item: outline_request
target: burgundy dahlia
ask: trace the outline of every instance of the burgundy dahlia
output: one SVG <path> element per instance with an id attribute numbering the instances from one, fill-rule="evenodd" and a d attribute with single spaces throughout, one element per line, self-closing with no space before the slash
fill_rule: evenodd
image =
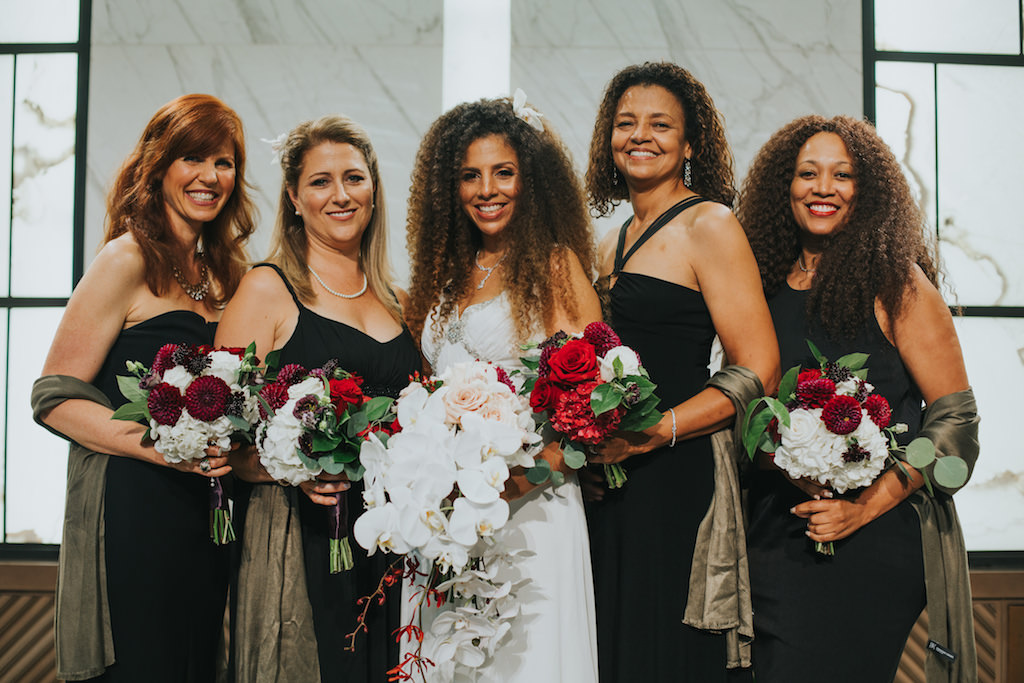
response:
<path id="1" fill-rule="evenodd" d="M 796 397 L 800 405 L 807 408 L 822 408 L 835 396 L 835 385 L 833 381 L 824 377 L 820 377 L 816 379 L 811 379 L 802 383 L 798 383 L 796 389 Z"/>
<path id="2" fill-rule="evenodd" d="M 160 425 L 174 425 L 180 417 L 184 403 L 184 399 L 180 391 L 175 387 L 166 383 L 160 383 L 151 390 L 147 398 L 147 406 L 153 419 Z"/>
<path id="3" fill-rule="evenodd" d="M 834 397 L 824 406 L 821 418 L 828 430 L 835 434 L 842 435 L 848 434 L 856 430 L 861 421 L 862 414 L 859 402 L 851 396 L 842 395 Z"/>
<path id="4" fill-rule="evenodd" d="M 891 423 L 892 413 L 890 406 L 885 398 L 876 394 L 872 394 L 864 400 L 863 406 L 874 423 L 881 429 L 888 427 Z"/>
<path id="5" fill-rule="evenodd" d="M 212 421 L 224 416 L 228 401 L 231 395 L 231 389 L 221 378 L 212 376 L 196 377 L 185 391 L 185 406 L 191 416 L 200 421 Z"/>
<path id="6" fill-rule="evenodd" d="M 167 370 L 176 365 L 172 357 L 177 348 L 177 344 L 166 344 L 158 350 L 153 362 L 152 372 L 162 375 Z"/>
<path id="7" fill-rule="evenodd" d="M 288 385 L 275 382 L 276 383 L 266 384 L 260 389 L 259 394 L 274 412 L 282 407 L 288 400 Z M 262 419 L 267 419 L 268 414 L 262 402 L 261 401 L 259 410 Z"/>
<path id="8" fill-rule="evenodd" d="M 279 370 L 276 378 L 276 382 L 289 386 L 301 381 L 307 374 L 307 370 L 300 365 L 294 363 L 285 365 Z"/>
<path id="9" fill-rule="evenodd" d="M 621 341 L 619 337 L 610 326 L 603 322 L 592 322 L 586 326 L 583 334 L 585 339 L 593 345 L 598 356 L 603 356 L 613 348 L 621 345 Z"/>

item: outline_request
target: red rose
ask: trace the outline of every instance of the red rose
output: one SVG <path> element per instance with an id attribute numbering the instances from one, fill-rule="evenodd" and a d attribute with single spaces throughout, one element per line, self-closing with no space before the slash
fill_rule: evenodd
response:
<path id="1" fill-rule="evenodd" d="M 342 379 L 333 379 L 329 380 L 331 401 L 335 406 L 336 415 L 340 416 L 350 405 L 357 406 L 363 404 L 364 396 L 357 381 L 352 377 Z"/>
<path id="2" fill-rule="evenodd" d="M 593 346 L 585 340 L 573 339 L 568 342 L 560 349 L 551 356 L 548 362 L 550 369 L 549 379 L 560 384 L 571 386 L 597 379 L 599 375 L 599 371 L 596 354 Z"/>
<path id="3" fill-rule="evenodd" d="M 557 403 L 559 397 L 563 392 L 562 390 L 546 378 L 539 378 L 534 385 L 529 399 L 531 407 L 536 413 L 554 409 Z"/>

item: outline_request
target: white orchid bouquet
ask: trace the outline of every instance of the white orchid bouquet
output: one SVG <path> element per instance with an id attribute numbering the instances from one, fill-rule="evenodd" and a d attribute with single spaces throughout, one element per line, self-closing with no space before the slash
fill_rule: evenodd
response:
<path id="1" fill-rule="evenodd" d="M 263 373 L 253 343 L 247 348 L 218 349 L 181 343 L 162 345 L 149 368 L 138 361 L 128 361 L 126 365 L 132 376 L 117 376 L 119 389 L 129 402 L 117 409 L 111 417 L 131 421 L 146 421 L 149 427 L 143 438 L 151 438 L 157 450 L 169 464 L 202 459 L 208 446 L 216 446 L 226 453 L 233 439 L 251 442 L 255 425 L 259 420 L 258 399 L 255 393 Z M 227 496 L 218 476 L 210 479 L 211 539 L 218 545 L 235 540 Z"/>
<path id="2" fill-rule="evenodd" d="M 480 361 L 456 364 L 428 382 L 417 378 L 402 391 L 395 404 L 401 431 L 392 435 L 369 435 L 359 456 L 364 469 L 364 511 L 353 527 L 356 541 L 372 555 L 376 551 L 406 555 L 406 572 L 416 600 L 411 622 L 400 631 L 417 644 L 389 674 L 410 681 L 414 671 L 425 678 L 429 667 L 448 681 L 456 670 L 472 670 L 483 664 L 509 630 L 508 621 L 517 614 L 512 585 L 499 582 L 500 570 L 512 557 L 501 542 L 501 531 L 509 519 L 509 504 L 500 497 L 512 466 L 532 467 L 541 439 L 527 399 L 518 395 L 508 375 L 498 366 Z M 444 604 L 450 597 L 453 609 L 437 617 L 425 633 L 418 624 L 424 604 Z"/>

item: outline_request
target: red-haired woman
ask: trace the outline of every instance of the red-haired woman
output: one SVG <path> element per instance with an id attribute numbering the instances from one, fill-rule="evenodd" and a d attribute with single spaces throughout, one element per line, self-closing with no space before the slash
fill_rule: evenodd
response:
<path id="1" fill-rule="evenodd" d="M 149 361 L 164 343 L 210 344 L 221 309 L 236 289 L 245 267 L 244 243 L 254 228 L 252 206 L 244 188 L 245 148 L 242 124 L 236 113 L 219 100 L 207 95 L 184 95 L 164 105 L 153 117 L 119 172 L 108 197 L 104 245 L 70 299 L 32 397 L 36 420 L 73 442 L 57 594 L 57 677 L 68 680 L 141 681 L 213 681 L 227 585 L 227 550 L 214 545 L 208 535 L 208 479 L 230 472 L 226 456 L 212 448 L 205 459 L 168 464 L 143 437 L 145 425 L 111 419 L 112 409 L 123 402 L 115 377 L 125 373 L 125 360 Z"/>

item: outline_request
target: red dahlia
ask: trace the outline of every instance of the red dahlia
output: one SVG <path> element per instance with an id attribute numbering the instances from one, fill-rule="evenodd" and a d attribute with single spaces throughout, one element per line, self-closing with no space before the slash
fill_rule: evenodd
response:
<path id="1" fill-rule="evenodd" d="M 807 369 L 799 372 L 797 379 L 797 385 L 822 377 L 822 373 L 820 369 Z"/>
<path id="2" fill-rule="evenodd" d="M 288 385 L 276 382 L 274 383 L 265 385 L 260 389 L 259 394 L 274 412 L 279 409 L 288 401 Z M 263 420 L 267 419 L 268 414 L 262 402 L 260 402 L 260 415 Z"/>
<path id="3" fill-rule="evenodd" d="M 191 416 L 198 420 L 208 422 L 224 416 L 228 401 L 231 395 L 231 389 L 221 378 L 212 376 L 196 377 L 185 391 L 185 406 Z"/>
<path id="4" fill-rule="evenodd" d="M 824 406 L 821 418 L 830 432 L 840 435 L 852 433 L 859 425 L 862 417 L 860 404 L 851 396 L 835 396 Z"/>
<path id="5" fill-rule="evenodd" d="M 865 399 L 863 406 L 872 420 L 880 429 L 884 429 L 890 425 L 892 414 L 890 406 L 885 398 L 877 394 L 872 394 Z"/>
<path id="6" fill-rule="evenodd" d="M 147 398 L 147 406 L 153 419 L 160 425 L 174 425 L 180 417 L 184 403 L 184 398 L 176 387 L 166 383 L 159 383 L 151 390 Z"/>
<path id="7" fill-rule="evenodd" d="M 811 379 L 802 383 L 798 383 L 796 390 L 796 398 L 801 405 L 807 408 L 822 408 L 832 399 L 835 394 L 835 385 L 831 380 L 819 376 L 817 379 Z"/>
<path id="8" fill-rule="evenodd" d="M 294 363 L 283 366 L 278 372 L 276 378 L 276 382 L 289 386 L 300 381 L 307 375 L 307 370 L 300 365 Z"/>
<path id="9" fill-rule="evenodd" d="M 160 375 L 175 365 L 172 357 L 177 348 L 177 344 L 166 344 L 160 348 L 155 357 L 153 362 L 152 371 Z"/>
<path id="10" fill-rule="evenodd" d="M 601 322 L 592 322 L 586 326 L 583 334 L 583 338 L 594 346 L 598 356 L 602 356 L 612 349 L 621 345 L 621 340 L 611 327 L 605 323 Z"/>

